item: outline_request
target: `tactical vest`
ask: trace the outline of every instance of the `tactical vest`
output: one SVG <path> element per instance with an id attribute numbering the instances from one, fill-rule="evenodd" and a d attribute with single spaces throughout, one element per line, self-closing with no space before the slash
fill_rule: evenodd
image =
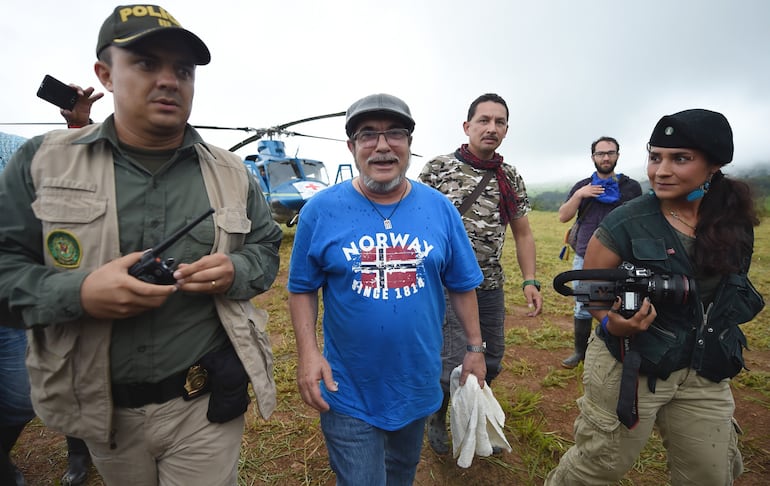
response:
<path id="1" fill-rule="evenodd" d="M 657 311 L 657 317 L 649 329 L 632 337 L 632 345 L 642 356 L 641 373 L 665 380 L 682 362 L 689 362 L 699 375 L 716 382 L 736 375 L 744 366 L 742 351 L 747 345 L 746 338 L 738 325 L 749 321 L 764 307 L 764 301 L 749 280 L 747 274 L 751 255 L 745 255 L 743 272 L 724 276 L 718 287 L 712 304 L 704 311 L 697 288 L 692 289 L 685 302 L 657 302 L 652 299 Z M 640 267 L 647 268 L 657 275 L 683 275 L 693 279 L 694 272 L 684 246 L 661 212 L 657 198 L 646 194 L 617 209 L 603 221 L 602 226 L 612 234 L 622 259 Z M 622 339 L 605 333 L 598 327 L 597 332 L 604 340 L 609 350 L 618 360 L 622 361 Z M 695 334 L 693 347 L 684 346 L 691 333 Z M 691 357 L 683 356 L 690 349 Z"/>
<path id="2" fill-rule="evenodd" d="M 42 225 L 43 245 L 52 229 L 68 231 L 77 236 L 82 250 L 79 270 L 91 271 L 120 256 L 118 218 L 116 207 L 114 165 L 111 145 L 105 139 L 88 144 L 72 143 L 98 130 L 100 123 L 78 130 L 62 130 L 48 133 L 32 161 L 30 169 L 37 196 L 31 207 Z M 112 321 L 83 317 L 72 322 L 32 328 L 28 332 L 27 366 L 30 374 L 32 404 L 37 414 L 47 426 L 72 436 L 103 442 L 109 441 L 113 414 L 109 356 Z M 248 176 L 245 167 L 237 156 L 222 149 L 197 143 L 195 147 L 209 200 L 216 212 L 213 217 L 217 229 L 212 252 L 228 253 L 242 246 L 251 224 L 247 216 Z M 276 392 L 273 374 L 273 356 L 266 330 L 267 312 L 255 308 L 250 301 L 235 301 L 218 294 L 214 299 L 219 318 L 251 380 L 261 415 L 268 419 L 276 405 Z M 45 252 L 45 265 L 55 266 L 50 252 Z"/>

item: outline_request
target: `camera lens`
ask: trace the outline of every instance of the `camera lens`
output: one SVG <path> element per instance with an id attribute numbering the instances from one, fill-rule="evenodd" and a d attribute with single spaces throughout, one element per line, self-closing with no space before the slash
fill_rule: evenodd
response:
<path id="1" fill-rule="evenodd" d="M 649 283 L 649 292 L 650 298 L 653 303 L 671 304 L 683 304 L 687 303 L 689 297 L 691 285 L 690 279 L 684 275 L 653 275 Z"/>

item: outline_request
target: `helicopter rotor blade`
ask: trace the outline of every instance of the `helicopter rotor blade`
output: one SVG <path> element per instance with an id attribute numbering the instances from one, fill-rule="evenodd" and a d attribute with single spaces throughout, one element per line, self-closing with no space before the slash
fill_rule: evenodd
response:
<path id="1" fill-rule="evenodd" d="M 61 126 L 66 124 L 66 122 L 0 122 L 0 126 L 30 126 L 41 125 L 39 126 L 48 125 L 57 125 Z"/>
<path id="2" fill-rule="evenodd" d="M 228 149 L 229 151 L 234 152 L 242 147 L 260 139 L 267 133 L 267 129 L 261 129 L 256 131 L 257 133 L 247 138 Z"/>
<path id="3" fill-rule="evenodd" d="M 286 133 L 286 128 L 295 125 L 307 122 L 334 117 L 344 116 L 347 112 L 343 111 L 343 112 L 332 113 L 305 118 L 267 128 L 260 129 L 256 130 L 257 133 L 247 138 L 228 149 L 233 152 L 248 144 L 258 140 L 266 135 L 271 137 L 274 135 L 278 135 Z"/>
<path id="4" fill-rule="evenodd" d="M 282 131 L 291 126 L 311 121 L 335 117 L 344 116 L 347 112 L 343 111 L 340 112 L 322 115 L 306 118 L 294 121 L 273 127 L 278 131 Z"/>
<path id="5" fill-rule="evenodd" d="M 283 135 L 290 136 L 297 136 L 310 138 L 317 139 L 333 141 L 342 142 L 346 142 L 346 140 L 328 137 L 319 136 L 306 134 L 295 132 L 285 131 L 287 132 L 283 132 Z"/>
<path id="6" fill-rule="evenodd" d="M 286 132 L 286 128 L 295 125 L 312 121 L 343 116 L 347 113 L 343 111 L 339 112 L 309 117 L 297 120 L 267 128 L 237 127 L 225 127 L 205 125 L 192 125 L 197 129 L 220 130 L 236 130 L 255 133 L 232 147 L 228 150 L 233 152 L 265 136 L 270 136 L 284 134 L 302 136 L 312 138 L 325 139 L 335 141 L 345 141 L 339 139 L 301 134 L 294 132 Z M 62 122 L 36 122 L 4 123 L 0 123 L 0 125 L 62 125 Z"/>
<path id="7" fill-rule="evenodd" d="M 250 132 L 255 132 L 259 130 L 251 127 L 221 127 L 217 126 L 199 125 L 193 125 L 193 127 L 197 129 L 220 130 L 234 130 Z"/>
<path id="8" fill-rule="evenodd" d="M 58 125 L 60 126 L 65 124 L 65 122 L 0 122 L 0 126 L 45 126 L 52 125 L 50 126 Z M 193 125 L 193 127 L 197 129 L 220 130 L 235 130 L 249 132 L 257 132 L 259 129 L 251 127 L 226 127 L 203 125 Z"/>

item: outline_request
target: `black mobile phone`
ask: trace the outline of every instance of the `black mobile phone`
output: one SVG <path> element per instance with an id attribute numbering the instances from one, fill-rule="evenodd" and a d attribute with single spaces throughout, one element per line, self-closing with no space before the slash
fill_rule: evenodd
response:
<path id="1" fill-rule="evenodd" d="M 78 99 L 78 91 L 49 75 L 46 74 L 37 92 L 37 96 L 65 110 L 71 110 L 75 105 Z"/>

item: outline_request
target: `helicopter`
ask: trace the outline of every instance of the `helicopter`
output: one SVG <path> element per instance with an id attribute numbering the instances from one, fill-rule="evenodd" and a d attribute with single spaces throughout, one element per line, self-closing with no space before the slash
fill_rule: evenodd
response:
<path id="1" fill-rule="evenodd" d="M 311 197 L 331 185 L 325 164 L 318 160 L 287 156 L 284 141 L 274 140 L 274 136 L 299 136 L 344 142 L 344 140 L 322 137 L 287 131 L 288 127 L 310 121 L 333 117 L 344 116 L 346 112 L 339 112 L 297 120 L 268 128 L 255 129 L 251 128 L 227 128 L 208 126 L 196 126 L 196 128 L 211 129 L 233 129 L 257 132 L 228 149 L 233 152 L 257 140 L 257 153 L 244 157 L 244 165 L 259 184 L 270 207 L 275 221 L 288 227 L 294 226 L 298 220 L 300 210 Z M 334 184 L 346 179 L 338 170 Z"/>

